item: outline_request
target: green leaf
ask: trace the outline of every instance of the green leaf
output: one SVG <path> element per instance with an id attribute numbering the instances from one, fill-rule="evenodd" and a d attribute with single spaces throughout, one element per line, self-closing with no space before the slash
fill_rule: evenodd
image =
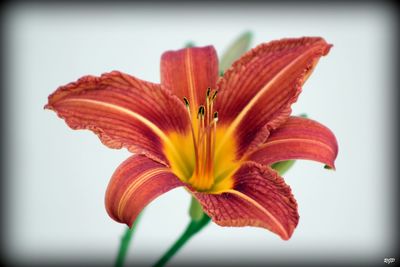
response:
<path id="1" fill-rule="evenodd" d="M 279 174 L 282 175 L 286 172 L 294 165 L 295 161 L 296 160 L 290 160 L 286 161 L 283 161 L 272 164 L 271 167 L 277 171 L 278 171 Z"/>
<path id="2" fill-rule="evenodd" d="M 251 41 L 252 39 L 252 34 L 249 30 L 240 35 L 231 45 L 225 52 L 222 56 L 220 62 L 220 72 L 223 72 L 229 68 L 236 59 L 237 59 L 248 50 L 249 50 Z"/>
<path id="3" fill-rule="evenodd" d="M 331 170 L 333 170 L 333 168 L 327 165 L 324 165 L 324 169 Z"/>
<path id="4" fill-rule="evenodd" d="M 190 48 L 195 46 L 194 42 L 190 41 L 186 43 L 184 47 L 186 48 Z"/>
<path id="5" fill-rule="evenodd" d="M 306 113 L 302 113 L 298 115 L 299 117 L 308 118 L 308 115 Z"/>

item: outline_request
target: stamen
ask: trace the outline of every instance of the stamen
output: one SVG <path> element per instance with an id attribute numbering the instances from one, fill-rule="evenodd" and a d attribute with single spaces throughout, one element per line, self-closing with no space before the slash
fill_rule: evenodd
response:
<path id="1" fill-rule="evenodd" d="M 192 128 L 194 144 L 196 152 L 196 156 L 195 169 L 193 174 L 189 181 L 197 190 L 209 190 L 213 185 L 215 180 L 214 173 L 214 163 L 216 140 L 216 124 L 218 120 L 218 112 L 213 112 L 213 103 L 217 94 L 217 90 L 211 90 L 211 88 L 207 88 L 206 94 L 205 105 L 200 105 L 197 114 L 197 136 L 194 135 L 193 126 Z M 185 105 L 188 105 L 189 101 L 185 98 L 184 99 Z"/>
<path id="2" fill-rule="evenodd" d="M 214 176 L 214 161 L 215 155 L 216 137 L 216 129 L 218 118 L 218 112 L 214 112 L 213 116 L 214 118 L 214 119 L 212 123 L 213 129 L 213 133 L 211 151 L 212 164 L 211 168 Z M 213 180 L 215 181 L 215 176 Z"/>
<path id="3" fill-rule="evenodd" d="M 197 142 L 196 138 L 194 134 L 193 124 L 191 116 L 192 116 L 190 110 L 190 105 L 188 100 L 185 96 L 183 99 L 188 112 L 189 119 L 191 128 L 192 138 L 194 146 L 195 157 L 197 160 L 198 156 L 198 149 Z"/>

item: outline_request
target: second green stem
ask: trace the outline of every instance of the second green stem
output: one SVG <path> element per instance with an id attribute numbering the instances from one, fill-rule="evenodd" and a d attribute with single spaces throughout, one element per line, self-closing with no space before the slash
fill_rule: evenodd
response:
<path id="1" fill-rule="evenodd" d="M 191 220 L 186 229 L 180 237 L 173 245 L 159 260 L 154 266 L 155 267 L 161 267 L 165 265 L 175 254 L 189 239 L 197 233 L 210 222 L 210 219 L 205 213 L 202 218 L 199 220 Z"/>

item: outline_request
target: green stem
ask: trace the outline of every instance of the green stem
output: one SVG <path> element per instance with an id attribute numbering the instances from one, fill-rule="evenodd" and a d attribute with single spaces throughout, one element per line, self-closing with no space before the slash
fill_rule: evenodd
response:
<path id="1" fill-rule="evenodd" d="M 176 253 L 187 241 L 197 233 L 210 222 L 210 219 L 205 213 L 202 218 L 199 220 L 191 220 L 186 229 L 180 237 L 173 245 L 159 260 L 154 266 L 155 267 L 161 267 L 165 265 Z"/>
<path id="2" fill-rule="evenodd" d="M 139 215 L 131 228 L 127 228 L 121 240 L 120 246 L 117 258 L 115 265 L 117 267 L 122 267 L 124 264 L 129 246 L 130 242 L 135 231 L 140 218 L 140 215 Z"/>

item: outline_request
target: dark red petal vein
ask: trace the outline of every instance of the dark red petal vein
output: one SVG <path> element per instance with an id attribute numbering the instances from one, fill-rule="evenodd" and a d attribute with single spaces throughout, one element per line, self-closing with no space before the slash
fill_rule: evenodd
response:
<path id="1" fill-rule="evenodd" d="M 269 165 L 276 162 L 294 159 L 304 159 L 317 161 L 327 165 L 334 169 L 335 165 L 334 162 L 338 153 L 338 145 L 335 136 L 328 128 L 317 122 L 306 118 L 296 117 L 290 117 L 286 123 L 271 133 L 266 142 L 249 155 L 248 159 L 264 164 Z"/>
<path id="2" fill-rule="evenodd" d="M 167 91 L 161 89 L 159 85 L 143 81 L 123 73 L 115 72 L 104 74 L 100 77 L 88 76 L 83 77 L 77 81 L 57 89 L 49 98 L 46 108 L 54 110 L 72 129 L 88 129 L 96 133 L 104 144 L 111 148 L 120 148 L 125 147 L 136 153 L 142 153 L 163 163 L 167 164 L 162 145 L 169 142 L 166 134 L 171 131 L 185 133 L 191 128 L 185 107 L 180 100 Z"/>
<path id="3" fill-rule="evenodd" d="M 253 162 L 247 162 L 235 173 L 234 177 L 235 183 L 233 189 L 227 190 L 219 194 L 193 193 L 202 205 L 204 210 L 212 219 L 216 223 L 222 226 L 255 226 L 265 228 L 277 234 L 283 239 L 289 239 L 297 225 L 299 216 L 297 210 L 297 204 L 289 188 L 278 174 L 270 168 Z"/>
<path id="4" fill-rule="evenodd" d="M 238 60 L 232 66 L 218 82 L 218 88 L 221 92 L 217 100 L 216 109 L 219 113 L 219 123 L 228 127 L 226 138 L 231 138 L 232 132 L 238 142 L 237 158 L 241 158 L 246 152 L 253 149 L 266 140 L 270 131 L 276 128 L 287 120 L 291 112 L 291 105 L 296 101 L 302 86 L 316 65 L 320 57 L 327 54 L 331 46 L 321 38 L 301 38 L 299 39 L 285 39 L 260 45 L 247 53 Z"/>
<path id="5" fill-rule="evenodd" d="M 105 201 L 107 212 L 113 219 L 119 222 L 124 223 L 131 227 L 136 218 L 144 207 L 157 197 L 166 192 L 174 188 L 184 185 L 175 175 L 171 173 L 170 169 L 144 156 L 138 155 L 134 155 L 120 165 L 113 175 L 107 189 Z"/>
<path id="6" fill-rule="evenodd" d="M 187 48 L 176 51 L 168 51 L 163 54 L 161 60 L 161 83 L 165 88 L 169 89 L 181 99 L 184 97 L 188 98 L 192 112 L 196 112 L 199 105 L 205 103 L 205 95 L 207 88 L 215 88 L 218 75 L 218 58 L 214 47 L 210 46 L 200 47 Z"/>

